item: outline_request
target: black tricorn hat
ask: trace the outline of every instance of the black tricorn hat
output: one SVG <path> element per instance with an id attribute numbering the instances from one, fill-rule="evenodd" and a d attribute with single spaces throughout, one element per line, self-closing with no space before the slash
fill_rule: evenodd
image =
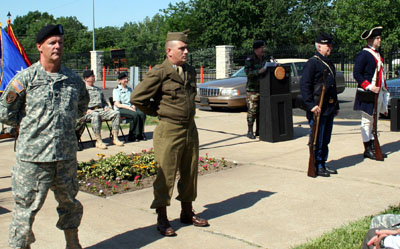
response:
<path id="1" fill-rule="evenodd" d="M 118 78 L 117 76 L 118 80 L 124 79 L 122 78 L 128 77 L 128 73 L 126 72 L 121 72 L 120 74 L 119 72 Z"/>
<path id="2" fill-rule="evenodd" d="M 372 37 L 380 36 L 382 33 L 383 27 L 381 26 L 377 26 L 379 27 L 375 27 L 370 30 L 366 30 L 361 34 L 361 38 L 365 40 L 369 38 L 374 38 Z"/>
<path id="3" fill-rule="evenodd" d="M 315 42 L 322 44 L 333 44 L 333 37 L 326 33 L 322 32 L 316 39 Z"/>
<path id="4" fill-rule="evenodd" d="M 83 78 L 87 78 L 93 75 L 94 75 L 93 70 L 87 70 L 83 72 Z"/>
<path id="5" fill-rule="evenodd" d="M 37 35 L 36 39 L 36 43 L 40 43 L 44 41 L 46 39 L 51 36 L 61 35 L 61 36 L 65 33 L 61 24 L 54 25 L 50 24 L 51 25 L 47 25 L 40 30 Z"/>

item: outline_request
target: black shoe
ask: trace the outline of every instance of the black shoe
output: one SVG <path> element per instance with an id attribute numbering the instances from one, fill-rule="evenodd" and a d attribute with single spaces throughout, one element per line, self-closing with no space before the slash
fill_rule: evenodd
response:
<path id="1" fill-rule="evenodd" d="M 328 166 L 325 166 L 325 170 L 330 174 L 338 174 L 337 170 L 329 168 Z"/>
<path id="2" fill-rule="evenodd" d="M 256 139 L 256 137 L 253 132 L 248 131 L 250 132 L 247 133 L 247 137 L 251 139 Z"/>
<path id="3" fill-rule="evenodd" d="M 318 168 L 317 171 L 317 176 L 328 177 L 330 177 L 330 173 L 324 168 Z"/>
<path id="4" fill-rule="evenodd" d="M 146 133 L 142 133 L 142 140 L 146 141 L 147 139 L 146 135 L 144 134 Z"/>
<path id="5" fill-rule="evenodd" d="M 135 135 L 131 134 L 128 136 L 128 141 L 133 142 L 138 142 L 139 140 Z"/>

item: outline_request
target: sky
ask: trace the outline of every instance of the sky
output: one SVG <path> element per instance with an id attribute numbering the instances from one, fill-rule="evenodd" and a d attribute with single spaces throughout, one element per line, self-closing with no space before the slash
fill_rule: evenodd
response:
<path id="1" fill-rule="evenodd" d="M 56 18 L 62 16 L 75 16 L 83 25 L 87 26 L 89 30 L 93 30 L 93 0 L 0 0 L 0 21 L 5 28 L 6 24 L 8 11 L 12 14 L 11 19 L 13 19 L 17 16 L 24 16 L 30 11 L 34 11 L 47 12 Z M 95 28 L 110 26 L 122 27 L 125 22 L 138 22 L 143 21 L 146 16 L 151 17 L 160 12 L 160 9 L 164 9 L 168 7 L 169 3 L 175 4 L 184 0 L 98 0 L 94 0 L 95 20 Z"/>

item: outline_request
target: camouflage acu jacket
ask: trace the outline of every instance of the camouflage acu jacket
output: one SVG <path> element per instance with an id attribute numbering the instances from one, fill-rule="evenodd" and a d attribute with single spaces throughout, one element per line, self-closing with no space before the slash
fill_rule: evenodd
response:
<path id="1" fill-rule="evenodd" d="M 15 126 L 19 126 L 19 136 L 17 142 L 17 158 L 23 161 L 38 162 L 49 162 L 74 159 L 76 158 L 77 141 L 75 133 L 75 127 L 77 118 L 83 116 L 86 111 L 89 100 L 89 96 L 84 83 L 79 76 L 70 70 L 62 66 L 59 72 L 51 77 L 44 69 L 41 64 L 37 62 L 18 74 L 12 79 L 2 95 L 0 99 L 0 122 Z"/>

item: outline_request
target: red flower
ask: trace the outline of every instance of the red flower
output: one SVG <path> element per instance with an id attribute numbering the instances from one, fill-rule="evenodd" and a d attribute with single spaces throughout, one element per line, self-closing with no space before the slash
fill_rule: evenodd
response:
<path id="1" fill-rule="evenodd" d="M 134 180 L 138 180 L 140 177 L 140 175 L 136 175 L 134 179 Z"/>

